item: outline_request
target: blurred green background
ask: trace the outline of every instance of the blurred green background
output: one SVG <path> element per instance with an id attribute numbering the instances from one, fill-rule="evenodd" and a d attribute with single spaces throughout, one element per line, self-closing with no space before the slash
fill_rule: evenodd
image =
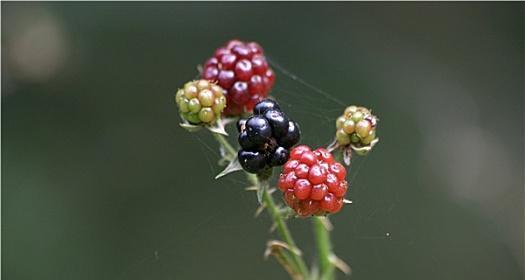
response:
<path id="1" fill-rule="evenodd" d="M 523 263 L 524 3 L 154 3 L 132 2 L 22 3 L 2 2 L 2 279 L 286 279 L 286 275 L 274 261 L 262 259 L 270 223 L 268 217 L 252 218 L 257 205 L 255 194 L 243 191 L 245 184 L 240 173 L 215 182 L 212 177 L 219 172 L 217 146 L 207 132 L 191 134 L 181 129 L 173 98 L 176 88 L 197 75 L 197 67 L 219 46 L 231 38 L 259 41 L 273 62 L 281 66 L 273 93 L 290 115 L 302 125 L 304 143 L 316 146 L 326 145 L 333 136 L 334 120 L 348 103 L 370 106 L 380 118 L 379 127 L 380 143 L 366 159 L 356 159 L 349 174 L 353 204 L 331 219 L 336 226 L 333 237 L 337 254 L 353 267 L 352 279 L 524 279 Z M 290 224 L 310 263 L 316 257 L 309 220 L 293 219 Z M 329 94 L 330 98 L 295 80 L 287 71 Z"/>

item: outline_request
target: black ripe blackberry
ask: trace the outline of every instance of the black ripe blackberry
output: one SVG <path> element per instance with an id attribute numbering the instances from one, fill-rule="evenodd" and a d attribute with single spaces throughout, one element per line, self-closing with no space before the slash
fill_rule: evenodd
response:
<path id="1" fill-rule="evenodd" d="M 288 160 L 290 152 L 290 148 L 299 142 L 300 136 L 300 132 L 298 124 L 286 116 L 275 101 L 267 99 L 261 101 L 255 105 L 253 116 L 247 119 L 240 119 L 237 124 L 239 135 L 238 139 L 241 149 L 238 153 L 238 158 L 241 165 L 247 172 L 254 173 L 260 173 L 264 170 L 277 166 L 281 166 Z"/>

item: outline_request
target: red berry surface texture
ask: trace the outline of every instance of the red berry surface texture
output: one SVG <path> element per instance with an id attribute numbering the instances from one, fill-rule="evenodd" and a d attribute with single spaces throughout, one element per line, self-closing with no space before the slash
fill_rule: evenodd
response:
<path id="1" fill-rule="evenodd" d="M 225 90 L 228 105 L 223 114 L 230 116 L 237 116 L 252 111 L 256 103 L 267 97 L 269 92 L 274 84 L 275 78 L 275 74 L 269 67 L 263 51 L 260 45 L 255 42 L 244 42 L 237 40 L 231 40 L 224 46 L 217 49 L 212 57 L 205 62 L 201 76 L 203 79 L 215 81 Z"/>
<path id="2" fill-rule="evenodd" d="M 348 189 L 348 182 L 345 180 L 346 176 L 346 169 L 339 163 L 335 161 L 331 153 L 324 148 L 320 148 L 313 151 L 307 145 L 300 145 L 291 150 L 289 159 L 284 166 L 278 182 L 279 189 L 283 192 L 285 202 L 300 216 L 304 217 L 314 215 L 323 215 L 336 213 L 342 208 L 344 197 Z"/>

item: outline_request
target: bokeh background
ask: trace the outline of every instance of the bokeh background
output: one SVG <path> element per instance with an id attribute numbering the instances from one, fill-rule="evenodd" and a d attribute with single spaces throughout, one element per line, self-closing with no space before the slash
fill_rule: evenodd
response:
<path id="1" fill-rule="evenodd" d="M 352 279 L 523 279 L 524 65 L 524 3 L 126 3 L 30 3 L 2 2 L 2 279 L 286 279 L 286 275 L 274 261 L 262 259 L 270 223 L 268 217 L 252 218 L 257 205 L 255 195 L 244 191 L 243 175 L 237 174 L 215 182 L 212 177 L 219 172 L 217 146 L 206 132 L 191 134 L 181 129 L 173 98 L 176 88 L 197 75 L 196 66 L 210 56 L 214 49 L 233 37 L 260 42 L 276 68 L 277 80 L 273 95 L 302 127 L 304 143 L 317 146 L 328 144 L 333 136 L 334 121 L 346 104 L 361 104 L 372 108 L 380 118 L 379 131 L 380 143 L 366 159 L 356 159 L 350 172 L 352 205 L 332 218 L 336 253 L 353 267 Z M 316 258 L 309 220 L 293 219 L 290 224 L 309 262 Z"/>

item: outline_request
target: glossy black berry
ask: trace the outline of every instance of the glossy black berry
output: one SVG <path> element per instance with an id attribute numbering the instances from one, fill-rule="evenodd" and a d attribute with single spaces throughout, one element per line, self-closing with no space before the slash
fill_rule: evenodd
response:
<path id="1" fill-rule="evenodd" d="M 236 124 L 237 130 L 240 133 L 243 129 L 244 131 L 245 122 L 246 124 L 247 119 L 239 119 Z"/>
<path id="2" fill-rule="evenodd" d="M 260 115 L 264 114 L 267 110 L 274 109 L 279 110 L 280 112 L 280 108 L 278 104 L 274 101 L 270 99 L 265 99 L 256 104 L 253 111 L 255 115 Z"/>
<path id="3" fill-rule="evenodd" d="M 289 121 L 288 130 L 286 134 L 282 137 L 278 139 L 277 140 L 279 145 L 286 148 L 289 148 L 293 146 L 299 142 L 300 138 L 300 131 L 299 127 L 297 123 L 293 121 Z"/>
<path id="4" fill-rule="evenodd" d="M 280 111 L 273 109 L 269 109 L 264 113 L 264 117 L 268 120 L 272 129 L 273 136 L 276 138 L 280 138 L 286 134 L 288 130 L 289 123 L 289 119 Z"/>
<path id="5" fill-rule="evenodd" d="M 287 117 L 280 109 L 277 103 L 272 100 L 264 100 L 255 105 L 254 115 L 247 119 L 240 119 L 237 123 L 237 129 L 239 133 L 238 141 L 242 149 L 238 154 L 238 158 L 242 167 L 248 172 L 257 174 L 264 177 L 265 171 L 271 171 L 271 167 L 279 166 L 285 164 L 290 156 L 290 148 L 299 142 L 300 134 L 298 125 Z"/>
<path id="6" fill-rule="evenodd" d="M 282 165 L 287 162 L 290 153 L 288 149 L 278 146 L 273 153 L 269 154 L 268 158 L 267 158 L 269 166 L 278 166 Z"/>
<path id="7" fill-rule="evenodd" d="M 256 152 L 252 151 L 240 150 L 238 153 L 238 159 L 240 163 L 244 170 L 251 173 L 257 173 L 263 169 L 266 165 L 266 159 L 263 153 L 255 151 Z"/>
<path id="8" fill-rule="evenodd" d="M 272 134 L 272 129 L 268 121 L 264 117 L 258 116 L 254 116 L 248 119 L 245 125 L 248 137 L 249 137 L 251 142 L 257 145 L 261 145 L 267 142 L 271 138 Z"/>
<path id="9" fill-rule="evenodd" d="M 238 138 L 238 142 L 242 149 L 249 150 L 256 148 L 256 145 L 250 141 L 250 138 L 249 138 L 247 133 L 245 129 L 244 131 L 241 131 Z"/>

